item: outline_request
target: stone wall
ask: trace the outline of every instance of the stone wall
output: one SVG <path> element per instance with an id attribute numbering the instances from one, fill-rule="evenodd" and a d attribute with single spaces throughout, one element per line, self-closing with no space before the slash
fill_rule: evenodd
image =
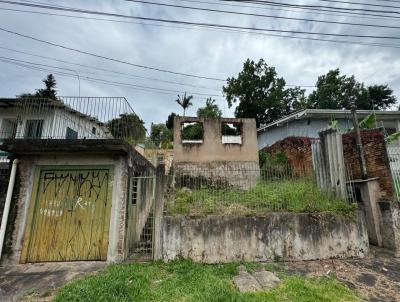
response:
<path id="1" fill-rule="evenodd" d="M 321 214 L 272 213 L 265 217 L 230 217 L 214 216 L 200 217 L 170 216 L 164 217 L 163 223 L 162 246 L 162 258 L 167 261 L 182 258 L 189 258 L 199 262 L 212 263 L 238 261 L 262 261 L 282 259 L 287 260 L 306 260 L 355 257 L 365 257 L 369 250 L 368 238 L 364 218 L 361 213 L 355 218 L 346 218 L 327 213 Z"/>
<path id="2" fill-rule="evenodd" d="M 311 139 L 308 137 L 298 137 L 290 136 L 273 144 L 273 145 L 266 147 L 262 150 L 268 154 L 274 155 L 280 153 L 285 154 L 289 165 L 295 170 L 293 171 L 301 173 L 303 172 L 307 172 L 311 173 L 313 170 L 312 158 Z"/>
<path id="3" fill-rule="evenodd" d="M 361 138 L 364 149 L 364 154 L 366 162 L 368 178 L 378 177 L 378 179 L 381 191 L 381 199 L 390 201 L 394 199 L 390 166 L 384 138 L 384 133 L 382 129 L 375 129 L 371 130 L 365 130 L 361 131 Z M 356 147 L 355 134 L 353 131 L 342 135 L 343 149 L 345 165 L 351 179 L 361 179 L 361 174 L 359 160 Z"/>

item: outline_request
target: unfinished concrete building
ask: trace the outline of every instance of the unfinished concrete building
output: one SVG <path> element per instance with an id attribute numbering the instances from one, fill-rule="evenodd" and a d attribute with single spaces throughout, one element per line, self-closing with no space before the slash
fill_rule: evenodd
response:
<path id="1" fill-rule="evenodd" d="M 243 189 L 247 189 L 256 184 L 260 176 L 257 144 L 256 123 L 254 119 L 221 118 L 217 119 L 208 119 L 192 117 L 176 117 L 174 121 L 174 163 L 173 165 L 175 174 L 181 177 L 176 180 L 181 182 L 183 177 L 184 186 L 191 187 L 191 182 L 203 182 L 233 186 Z"/>

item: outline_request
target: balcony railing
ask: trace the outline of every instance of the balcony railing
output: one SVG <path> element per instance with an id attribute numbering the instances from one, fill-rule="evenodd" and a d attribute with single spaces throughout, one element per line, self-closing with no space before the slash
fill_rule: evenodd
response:
<path id="1" fill-rule="evenodd" d="M 138 131 L 142 131 L 139 126 L 142 122 L 135 113 L 126 99 L 122 97 L 59 97 L 55 100 L 51 99 L 37 98 L 24 98 L 6 99 L 0 99 L 0 140 L 5 139 L 120 139 L 130 141 L 134 140 L 139 136 Z"/>

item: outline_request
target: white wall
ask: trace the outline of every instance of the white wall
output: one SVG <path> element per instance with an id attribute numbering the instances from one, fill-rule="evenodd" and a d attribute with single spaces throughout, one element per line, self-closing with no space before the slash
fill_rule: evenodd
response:
<path id="1" fill-rule="evenodd" d="M 110 138 L 107 128 L 89 120 L 87 118 L 79 116 L 77 114 L 68 112 L 62 109 L 41 109 L 41 113 L 24 113 L 20 118 L 16 133 L 16 138 L 24 138 L 26 123 L 27 120 L 43 120 L 42 138 L 47 138 L 62 139 L 66 138 L 67 126 L 78 133 L 78 138 L 82 139 L 85 138 L 89 139 L 98 138 Z M 14 109 L 3 109 L 0 113 L 0 138 L 7 138 L 12 134 L 6 125 L 5 120 L 17 120 L 17 115 Z M 92 127 L 96 127 L 96 133 L 92 134 Z"/>
<path id="2" fill-rule="evenodd" d="M 86 139 L 102 138 L 111 137 L 108 133 L 108 129 L 104 126 L 102 126 L 97 123 L 91 121 L 84 117 L 78 116 L 78 114 L 67 112 L 66 110 L 58 109 L 55 112 L 54 127 L 52 137 L 57 138 L 65 138 L 66 136 L 67 127 L 68 127 L 77 132 L 79 139 L 88 138 Z M 96 134 L 92 133 L 92 127 L 96 128 Z"/>
<path id="3" fill-rule="evenodd" d="M 46 137 L 50 135 L 52 130 L 54 114 L 54 110 L 46 110 L 42 109 L 40 113 L 31 112 L 31 113 L 27 112 L 22 115 L 19 123 L 18 124 L 16 134 L 16 138 L 23 138 L 25 133 L 26 120 L 43 120 L 42 137 Z M 1 120 L 2 118 L 2 124 L 0 130 L 1 138 L 5 138 L 9 137 L 10 133 L 3 132 L 4 127 L 3 123 L 5 119 L 12 120 L 17 120 L 17 113 L 12 109 L 3 109 L 0 115 Z"/>
<path id="4" fill-rule="evenodd" d="M 290 136 L 318 138 L 318 132 L 329 127 L 329 124 L 331 120 L 330 118 L 321 118 L 319 119 L 305 119 L 293 120 L 286 124 L 282 125 L 278 127 L 269 128 L 264 131 L 258 132 L 257 135 L 258 146 L 259 150 L 272 145 L 278 141 Z M 377 126 L 382 126 L 388 129 L 396 129 L 397 124 L 397 120 L 390 120 L 380 121 L 378 116 Z M 338 128 L 344 131 L 353 127 L 351 119 L 337 119 L 338 123 Z M 400 128 L 396 130 L 400 130 Z"/>

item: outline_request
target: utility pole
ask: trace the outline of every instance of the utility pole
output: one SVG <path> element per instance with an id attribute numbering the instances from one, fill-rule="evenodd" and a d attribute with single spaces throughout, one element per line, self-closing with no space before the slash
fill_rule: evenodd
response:
<path id="1" fill-rule="evenodd" d="M 357 116 L 356 110 L 356 106 L 352 104 L 351 110 L 353 126 L 356 134 L 356 144 L 360 167 L 361 173 L 361 178 L 365 180 L 366 179 L 368 178 L 366 166 L 366 160 L 365 162 L 364 152 L 362 144 L 360 131 Z"/>

